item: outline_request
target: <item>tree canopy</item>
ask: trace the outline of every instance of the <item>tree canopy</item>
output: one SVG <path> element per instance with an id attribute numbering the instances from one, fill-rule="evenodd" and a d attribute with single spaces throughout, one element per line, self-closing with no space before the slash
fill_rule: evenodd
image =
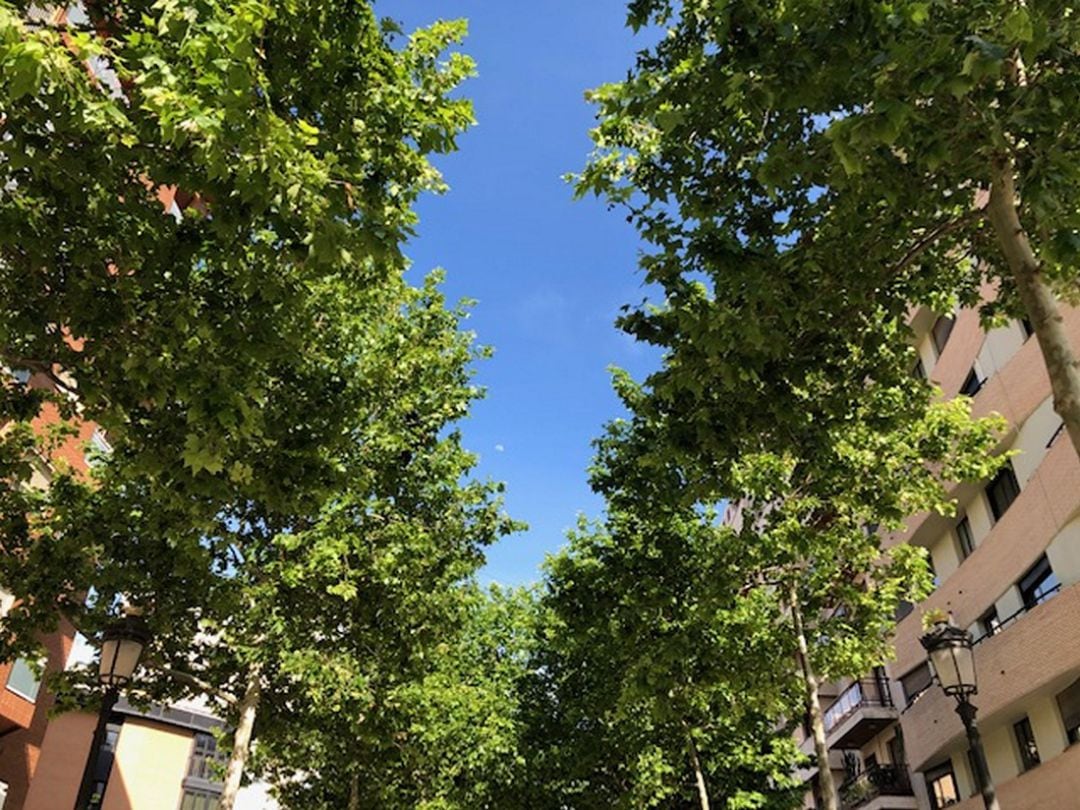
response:
<path id="1" fill-rule="evenodd" d="M 1073 10 L 1059 3 L 923 1 L 706 3 L 638 0 L 629 5 L 632 27 L 658 26 L 666 35 L 642 53 L 628 80 L 592 92 L 599 109 L 595 160 L 579 179 L 579 193 L 594 191 L 627 206 L 643 237 L 656 248 L 643 264 L 649 280 L 661 284 L 670 309 L 633 311 L 623 322 L 633 335 L 668 348 L 683 336 L 686 343 L 656 382 L 670 401 L 684 400 L 688 425 L 706 421 L 728 401 L 757 405 L 758 422 L 787 426 L 835 413 L 869 381 L 895 379 L 909 370 L 913 361 L 887 343 L 903 338 L 905 314 L 912 304 L 949 312 L 956 303 L 981 307 L 988 321 L 1006 315 L 1029 318 L 1046 358 L 1058 410 L 1080 448 L 1080 375 L 1054 296 L 1078 300 L 1076 129 L 1070 112 L 1078 93 L 1075 66 L 1080 34 Z"/>

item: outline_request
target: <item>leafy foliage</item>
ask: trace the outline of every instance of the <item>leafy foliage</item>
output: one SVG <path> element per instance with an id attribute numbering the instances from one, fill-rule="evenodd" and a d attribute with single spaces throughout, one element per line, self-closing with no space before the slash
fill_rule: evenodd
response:
<path id="1" fill-rule="evenodd" d="M 121 601 L 141 608 L 153 634 L 139 700 L 207 693 L 232 722 L 251 715 L 278 771 L 306 769 L 308 758 L 282 741 L 293 735 L 331 747 L 327 718 L 348 718 L 368 745 L 397 719 L 390 697 L 428 676 L 427 663 L 464 611 L 465 585 L 483 560 L 483 548 L 516 526 L 500 509 L 500 485 L 471 478 L 474 462 L 453 426 L 481 393 L 471 382 L 471 363 L 485 355 L 459 327 L 466 311 L 448 309 L 433 275 L 417 288 L 405 282 L 403 244 L 413 234 L 417 196 L 445 189 L 429 155 L 454 150 L 457 135 L 472 122 L 471 104 L 451 93 L 473 71 L 470 59 L 452 50 L 466 32 L 462 22 L 440 22 L 407 36 L 393 23 L 377 18 L 370 3 L 188 1 L 101 3 L 47 17 L 28 2 L 0 2 L 0 106 L 5 124 L 0 160 L 0 364 L 29 370 L 57 391 L 5 382 L 0 401 L 0 474 L 12 484 L 0 495 L 5 543 L 0 578 L 22 601 L 4 621 L 3 658 L 25 651 L 63 616 L 91 637 L 112 620 Z M 55 464 L 48 492 L 26 489 L 35 438 L 30 425 L 44 406 L 57 409 L 68 425 L 86 419 L 103 426 L 113 447 L 86 474 Z M 58 683 L 65 706 L 80 696 L 70 681 Z M 242 766 L 247 742 L 240 742 L 233 759 Z"/>

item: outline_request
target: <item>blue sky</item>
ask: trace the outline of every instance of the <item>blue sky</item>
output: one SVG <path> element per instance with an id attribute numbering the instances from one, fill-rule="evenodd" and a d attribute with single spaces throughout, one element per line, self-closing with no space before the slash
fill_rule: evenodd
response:
<path id="1" fill-rule="evenodd" d="M 486 577 L 509 585 L 535 580 L 545 554 L 557 549 L 580 511 L 595 517 L 602 504 L 589 490 L 585 472 L 592 453 L 590 442 L 620 410 L 607 369 L 614 363 L 641 377 L 655 364 L 655 355 L 616 330 L 612 324 L 622 304 L 639 302 L 646 294 L 636 264 L 640 242 L 622 215 L 595 200 L 575 201 L 561 175 L 582 169 L 589 151 L 593 111 L 583 98 L 585 89 L 624 77 L 641 45 L 625 27 L 625 0 L 545 0 L 528 3 L 512 0 L 383 0 L 376 9 L 403 22 L 409 30 L 438 18 L 468 18 L 471 32 L 463 50 L 477 59 L 479 74 L 463 90 L 475 103 L 479 125 L 462 138 L 459 152 L 437 162 L 452 188 L 448 195 L 426 199 L 420 205 L 420 236 L 407 250 L 418 272 L 444 266 L 448 275 L 446 290 L 451 299 L 467 297 L 479 300 L 467 325 L 497 354 L 478 369 L 478 380 L 489 392 L 463 427 L 467 446 L 481 455 L 480 474 L 507 482 L 507 511 L 530 524 L 529 532 L 509 538 L 490 551 Z"/>

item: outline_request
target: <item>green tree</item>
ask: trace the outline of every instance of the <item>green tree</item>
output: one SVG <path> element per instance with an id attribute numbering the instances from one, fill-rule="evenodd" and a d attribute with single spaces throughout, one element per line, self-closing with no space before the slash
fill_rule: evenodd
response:
<path id="1" fill-rule="evenodd" d="M 901 601 L 917 601 L 929 592 L 924 550 L 904 545 L 885 547 L 881 541 L 910 515 L 927 510 L 949 512 L 954 508 L 948 494 L 953 482 L 979 479 L 992 473 L 1002 461 L 992 453 L 1003 429 L 999 419 L 971 420 L 968 401 L 962 399 L 930 406 L 924 418 L 886 432 L 860 418 L 874 408 L 873 400 L 850 407 L 843 426 L 834 426 L 814 442 L 812 456 L 798 456 L 789 450 L 746 452 L 734 457 L 716 456 L 703 447 L 694 455 L 673 444 L 664 424 L 651 420 L 652 409 L 637 407 L 657 394 L 640 390 L 628 403 L 635 410 L 631 421 L 613 423 L 601 445 L 594 481 L 614 508 L 652 515 L 674 508 L 692 510 L 723 543 L 678 555 L 693 573 L 687 573 L 669 558 L 661 566 L 673 579 L 638 567 L 628 577 L 655 585 L 657 604 L 674 603 L 683 584 L 699 574 L 716 590 L 715 599 L 757 606 L 757 630 L 772 645 L 752 656 L 737 643 L 749 633 L 726 627 L 717 614 L 706 609 L 701 615 L 706 627 L 732 645 L 723 662 L 746 673 L 735 693 L 748 702 L 769 698 L 773 717 L 809 717 L 819 763 L 828 761 L 819 685 L 843 677 L 858 678 L 891 656 L 891 630 Z M 741 516 L 723 528 L 714 528 L 710 508 L 724 497 L 738 500 Z M 820 769 L 825 806 L 835 808 L 835 789 L 828 768 Z M 663 639 L 666 615 L 653 616 L 641 609 L 642 622 Z M 647 659 L 641 642 L 628 644 L 630 654 Z M 780 702 L 774 684 L 788 683 L 787 702 Z M 660 667 L 674 667 L 687 653 L 660 660 Z"/>
<path id="2" fill-rule="evenodd" d="M 27 554 L 3 562 L 6 577 L 29 577 L 27 591 L 46 604 L 65 604 L 65 614 L 88 634 L 108 624 L 120 599 L 140 607 L 153 632 L 150 668 L 138 683 L 144 698 L 161 700 L 201 692 L 218 700 L 235 730 L 222 804 L 228 807 L 240 785 L 253 733 L 271 748 L 293 738 L 308 720 L 308 734 L 332 734 L 338 730 L 315 722 L 335 713 L 349 714 L 359 739 L 369 743 L 387 732 L 380 713 L 387 696 L 425 673 L 421 663 L 432 656 L 459 619 L 460 588 L 483 562 L 483 547 L 515 527 L 498 504 L 501 486 L 469 479 L 476 458 L 462 448 L 459 434 L 451 427 L 480 392 L 471 384 L 472 336 L 457 329 L 461 312 L 446 309 L 434 278 L 421 290 L 401 286 L 401 297 L 382 323 L 356 319 L 354 410 L 348 428 L 353 442 L 331 460 L 341 469 L 341 483 L 326 495 L 318 511 L 282 512 L 248 499 L 221 506 L 215 518 L 194 524 L 190 507 L 168 491 L 175 483 L 166 476 L 138 480 L 130 466 L 139 464 L 119 448 L 88 485 L 62 478 L 50 490 L 51 521 L 42 523 Z M 306 767 L 304 758 L 291 763 L 296 771 Z"/>
<path id="3" fill-rule="evenodd" d="M 802 407 L 807 390 L 828 391 L 833 407 L 856 394 L 864 381 L 906 373 L 904 355 L 882 356 L 877 321 L 901 321 L 911 303 L 947 310 L 956 302 L 981 307 L 989 323 L 1004 315 L 1027 318 L 1037 335 L 1051 377 L 1056 409 L 1080 449 L 1080 372 L 1056 300 L 1078 301 L 1077 137 L 1071 110 L 1079 91 L 1074 64 L 1080 43 L 1080 24 L 1068 4 L 1042 2 L 914 0 L 888 3 L 811 0 L 754 3 L 636 0 L 629 4 L 632 27 L 659 26 L 666 35 L 641 54 L 630 79 L 594 91 L 601 119 L 594 136 L 599 151 L 578 185 L 627 204 L 644 237 L 657 248 L 644 264 L 649 279 L 661 285 L 675 316 L 639 311 L 625 321 L 632 333 L 667 346 L 673 329 L 696 338 L 695 353 L 669 368 L 674 390 L 745 403 L 757 398 L 760 420 L 784 424 L 821 415 Z M 853 336 L 864 367 L 854 375 L 844 355 Z M 979 301 L 984 282 L 993 289 L 993 301 Z M 703 376 L 701 365 L 721 369 Z"/>
<path id="4" fill-rule="evenodd" d="M 0 577 L 22 600 L 5 622 L 3 657 L 25 651 L 63 615 L 93 636 L 125 601 L 142 608 L 155 634 L 144 698 L 165 698 L 183 691 L 213 694 L 236 727 L 224 807 L 238 787 L 257 718 L 271 740 L 290 699 L 313 695 L 311 681 L 329 670 L 350 671 L 356 647 L 328 654 L 341 632 L 378 637 L 386 671 L 426 654 L 448 620 L 455 590 L 482 561 L 482 547 L 512 526 L 499 509 L 496 486 L 468 479 L 473 460 L 452 428 L 479 392 L 468 379 L 475 351 L 431 281 L 419 290 L 405 284 L 403 242 L 413 233 L 417 195 L 444 187 L 428 156 L 454 150 L 456 135 L 472 122 L 471 104 L 450 94 L 473 70 L 468 57 L 447 51 L 465 35 L 463 22 L 440 22 L 407 36 L 364 2 L 105 2 L 86 3 L 86 12 L 45 16 L 29 2 L 0 2 L 0 102 L 5 130 L 0 159 L 0 365 L 49 377 L 63 415 L 100 423 L 113 445 L 85 479 L 59 466 L 47 494 L 25 489 L 35 441 L 28 426 L 48 395 L 4 378 L 0 473 L 9 484 L 0 499 L 5 540 Z M 348 684 L 352 700 L 367 686 L 359 675 Z"/>
<path id="5" fill-rule="evenodd" d="M 790 808 L 798 805 L 800 790 L 789 774 L 799 757 L 786 726 L 776 722 L 790 704 L 795 686 L 792 667 L 783 668 L 785 647 L 773 624 L 775 594 L 762 589 L 746 596 L 741 591 L 740 540 L 731 528 L 719 526 L 711 512 L 656 508 L 643 514 L 621 509 L 610 511 L 603 525 L 580 525 L 566 550 L 549 560 L 542 602 L 533 685 L 522 700 L 529 721 L 526 751 L 532 770 L 527 783 L 538 807 Z"/>
<path id="6" fill-rule="evenodd" d="M 529 591 L 480 590 L 470 585 L 454 590 L 456 627 L 446 623 L 427 657 L 412 662 L 410 678 L 372 668 L 375 661 L 358 657 L 355 663 L 372 692 L 361 705 L 322 698 L 303 701 L 301 716 L 282 716 L 283 732 L 271 741 L 261 738 L 259 752 L 266 772 L 277 785 L 279 798 L 285 808 L 331 808 L 376 806 L 390 808 L 502 808 L 526 806 L 516 792 L 523 763 L 519 747 L 518 690 L 529 660 L 533 603 Z M 430 587 L 428 579 L 412 583 L 416 590 Z M 365 633 L 343 640 L 350 645 L 371 634 Z M 303 775 L 296 777 L 297 763 L 305 763 Z"/>

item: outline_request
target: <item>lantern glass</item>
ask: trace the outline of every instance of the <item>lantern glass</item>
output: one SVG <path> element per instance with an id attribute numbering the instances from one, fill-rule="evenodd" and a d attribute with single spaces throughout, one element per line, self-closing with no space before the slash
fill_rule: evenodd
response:
<path id="1" fill-rule="evenodd" d="M 111 687 L 122 686 L 131 680 L 137 667 L 147 641 L 147 636 L 144 630 L 133 621 L 129 620 L 108 629 L 104 634 L 101 650 L 99 678 L 102 684 Z"/>
<path id="2" fill-rule="evenodd" d="M 928 651 L 932 666 L 939 682 L 946 694 L 962 698 L 977 693 L 977 681 L 971 635 L 952 625 L 941 624 L 923 638 L 923 643 Z"/>

